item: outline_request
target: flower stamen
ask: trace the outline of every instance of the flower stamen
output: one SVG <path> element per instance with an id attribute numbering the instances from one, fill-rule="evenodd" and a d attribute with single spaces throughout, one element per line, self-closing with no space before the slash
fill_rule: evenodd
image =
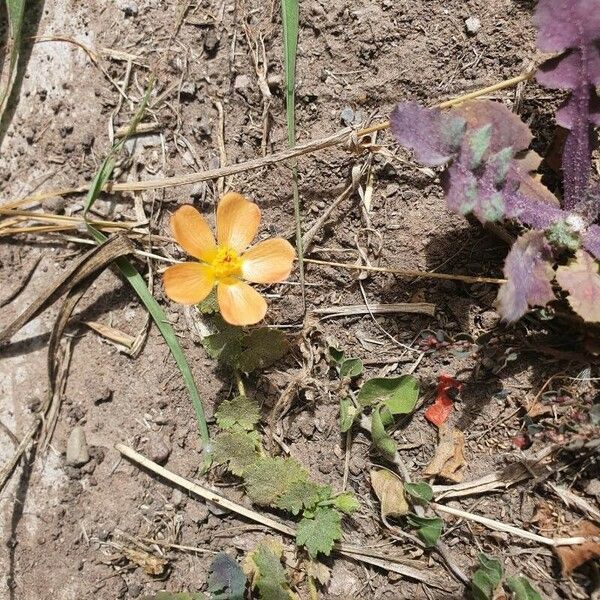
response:
<path id="1" fill-rule="evenodd" d="M 219 246 L 211 263 L 215 278 L 217 281 L 227 279 L 231 277 L 241 277 L 242 260 L 238 252 L 228 247 L 223 246 Z"/>

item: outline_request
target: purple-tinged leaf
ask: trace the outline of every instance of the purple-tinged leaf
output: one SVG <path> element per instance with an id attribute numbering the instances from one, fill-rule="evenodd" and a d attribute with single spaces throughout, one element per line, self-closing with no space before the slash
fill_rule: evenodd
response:
<path id="1" fill-rule="evenodd" d="M 530 231 L 521 236 L 514 244 L 505 261 L 504 274 L 508 281 L 500 287 L 496 303 L 499 312 L 503 319 L 509 322 L 515 321 L 525 314 L 529 306 L 544 306 L 555 298 L 551 285 L 554 274 L 552 267 L 552 254 L 551 249 L 543 233 L 538 231 Z"/>
<path id="2" fill-rule="evenodd" d="M 571 214 L 555 206 L 537 198 L 525 195 L 521 190 L 506 194 L 508 197 L 507 205 L 508 203 L 507 217 L 519 220 L 522 223 L 535 229 L 544 230 L 549 228 L 557 221 L 566 219 Z"/>
<path id="3" fill-rule="evenodd" d="M 474 131 L 491 124 L 491 137 L 489 147 L 489 153 L 495 153 L 510 146 L 515 154 L 527 148 L 531 143 L 532 135 L 527 125 L 514 113 L 502 103 L 489 100 L 474 100 L 461 105 L 452 110 L 466 120 L 468 131 Z"/>
<path id="4" fill-rule="evenodd" d="M 597 39 L 600 28 L 600 2 L 596 0 L 539 0 L 535 16 L 535 21 L 538 29 L 537 42 L 538 48 L 544 52 L 557 52 L 573 46 L 573 40 L 581 38 L 586 44 Z"/>
<path id="5" fill-rule="evenodd" d="M 600 226 L 595 224 L 588 227 L 583 237 L 583 241 L 582 241 L 584 248 L 594 256 L 598 260 L 600 260 Z"/>
<path id="6" fill-rule="evenodd" d="M 579 249 L 574 260 L 569 265 L 559 267 L 556 274 L 556 278 L 560 286 L 569 293 L 568 299 L 573 310 L 588 322 L 600 322 L 600 275 L 598 269 L 598 262 L 585 251 Z"/>
<path id="7" fill-rule="evenodd" d="M 421 106 L 415 102 L 411 101 L 398 104 L 391 114 L 390 119 L 391 130 L 398 143 L 413 150 L 417 161 L 431 167 L 446 165 L 455 154 L 461 142 L 466 124 L 462 118 L 436 109 L 429 109 Z"/>
<path id="8" fill-rule="evenodd" d="M 547 87 L 573 90 L 565 105 L 557 113 L 557 122 L 570 130 L 565 143 L 563 154 L 564 194 L 564 204 L 567 209 L 573 209 L 586 198 L 590 175 L 591 150 L 590 143 L 591 126 L 600 120 L 599 100 L 594 87 L 600 80 L 600 0 L 539 0 L 536 12 L 536 22 L 538 26 L 538 47 L 544 51 L 563 51 L 562 55 L 543 64 L 537 74 L 538 81 Z"/>

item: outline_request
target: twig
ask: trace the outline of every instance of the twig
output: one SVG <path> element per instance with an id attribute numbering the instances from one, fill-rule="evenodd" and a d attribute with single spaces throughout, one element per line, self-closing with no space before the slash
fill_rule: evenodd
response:
<path id="1" fill-rule="evenodd" d="M 590 538 L 584 537 L 558 538 L 551 538 L 531 533 L 525 530 L 479 515 L 474 514 L 460 509 L 448 507 L 437 503 L 429 503 L 434 510 L 479 523 L 493 530 L 509 533 L 521 538 L 536 542 L 553 547 L 579 545 L 590 541 Z"/>
<path id="2" fill-rule="evenodd" d="M 306 263 L 328 266 L 353 270 L 359 270 L 393 274 L 408 277 L 418 277 L 445 280 L 461 281 L 467 283 L 487 283 L 500 285 L 506 282 L 506 279 L 493 278 L 476 276 L 458 275 L 423 271 L 361 265 L 334 262 L 304 258 Z"/>
<path id="3" fill-rule="evenodd" d="M 331 316 L 329 317 L 349 316 L 367 314 L 371 313 L 376 314 L 388 314 L 401 313 L 420 314 L 435 317 L 436 305 L 431 303 L 418 303 L 398 303 L 384 304 L 378 303 L 370 304 L 368 308 L 364 305 L 349 305 L 335 306 L 323 308 L 316 308 L 311 310 L 312 314 Z"/>
<path id="4" fill-rule="evenodd" d="M 296 530 L 292 527 L 236 503 L 221 496 L 166 469 L 155 463 L 131 448 L 121 443 L 116 443 L 115 449 L 135 463 L 180 487 L 208 501 L 242 516 L 252 521 L 257 522 L 283 534 L 292 537 L 296 537 Z M 334 548 L 338 553 L 349 557 L 426 583 L 434 587 L 442 588 L 441 584 L 431 580 L 424 574 L 424 570 L 410 567 L 402 564 L 402 559 L 391 557 L 377 556 L 373 553 L 347 544 L 337 544 Z"/>

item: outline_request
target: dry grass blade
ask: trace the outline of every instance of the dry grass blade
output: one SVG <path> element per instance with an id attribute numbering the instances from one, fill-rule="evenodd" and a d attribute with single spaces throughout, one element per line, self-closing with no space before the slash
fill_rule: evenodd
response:
<path id="1" fill-rule="evenodd" d="M 495 520 L 455 508 L 449 507 L 435 503 L 431 503 L 431 507 L 436 511 L 479 523 L 493 530 L 500 531 L 511 534 L 518 537 L 552 547 L 567 546 L 583 544 L 589 541 L 587 537 L 555 538 L 550 538 L 529 532 L 523 529 Z"/>
<path id="2" fill-rule="evenodd" d="M 190 481 L 162 467 L 131 448 L 121 443 L 117 443 L 114 447 L 117 451 L 145 469 L 158 475 L 162 478 L 204 499 L 250 520 L 261 524 L 290 537 L 296 537 L 296 529 L 234 502 L 196 483 Z M 425 583 L 435 588 L 444 589 L 446 588 L 426 574 L 424 569 L 418 569 L 401 564 L 405 559 L 396 560 L 392 557 L 388 557 L 356 547 L 344 544 L 337 544 L 334 549 L 336 552 L 358 561 L 376 566 Z"/>
<path id="3" fill-rule="evenodd" d="M 367 314 L 389 314 L 402 313 L 426 315 L 431 317 L 435 316 L 436 304 L 421 302 L 415 303 L 397 303 L 383 304 L 379 303 L 369 304 L 369 308 L 364 305 L 351 305 L 335 306 L 323 308 L 316 308 L 311 311 L 313 314 L 322 315 L 333 317 L 348 316 Z"/>
<path id="4" fill-rule="evenodd" d="M 445 280 L 461 281 L 467 283 L 487 283 L 499 285 L 507 281 L 504 279 L 475 276 L 459 275 L 403 269 L 382 267 L 376 267 L 368 265 L 361 265 L 342 263 L 313 259 L 304 258 L 306 263 L 324 266 L 328 266 L 352 270 L 356 270 L 385 273 L 393 274 L 406 277 L 416 277 Z"/>

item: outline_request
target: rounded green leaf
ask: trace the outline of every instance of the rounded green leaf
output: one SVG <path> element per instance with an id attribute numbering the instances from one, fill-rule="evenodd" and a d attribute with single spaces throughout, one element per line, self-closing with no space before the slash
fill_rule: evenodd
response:
<path id="1" fill-rule="evenodd" d="M 377 404 L 384 404 L 389 411 L 394 415 L 401 414 L 409 414 L 414 410 L 419 394 L 419 383 L 417 379 L 410 375 L 401 375 L 403 376 L 392 378 L 376 378 L 368 380 L 364 383 L 358 394 L 358 400 L 361 405 L 365 407 Z"/>

